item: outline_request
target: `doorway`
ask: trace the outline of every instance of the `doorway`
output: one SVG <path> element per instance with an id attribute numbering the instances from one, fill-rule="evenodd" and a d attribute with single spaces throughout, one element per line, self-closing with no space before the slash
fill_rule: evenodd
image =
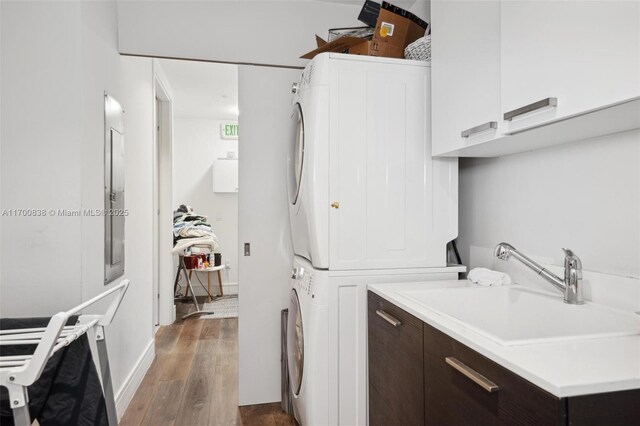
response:
<path id="1" fill-rule="evenodd" d="M 158 61 L 154 59 L 153 63 L 154 85 L 154 108 L 153 131 L 154 136 L 153 157 L 153 237 L 153 288 L 152 295 L 154 331 L 161 325 L 171 324 L 175 319 L 175 310 L 171 289 L 172 259 L 171 250 L 173 246 L 173 241 L 171 237 L 172 225 L 172 209 L 173 199 L 172 195 L 173 155 L 173 94 L 169 83 Z"/>
<path id="2" fill-rule="evenodd" d="M 167 211 L 171 212 L 172 242 L 179 251 L 172 254 L 170 289 L 159 291 L 175 296 L 177 317 L 191 313 L 196 303 L 199 310 L 214 311 L 214 318 L 237 317 L 238 269 L 238 174 L 239 164 L 238 145 L 239 141 L 237 65 L 166 59 L 154 59 L 155 67 L 164 76 L 172 94 L 172 176 L 170 188 L 172 203 Z M 204 268 L 194 268 L 186 261 L 189 279 L 178 270 L 180 255 L 193 255 L 201 253 L 206 256 L 202 261 Z M 214 241 L 207 244 L 196 243 L 197 237 Z M 158 197 L 168 196 L 162 188 Z M 222 269 L 212 271 L 216 265 Z M 198 299 L 193 303 L 192 294 Z"/>

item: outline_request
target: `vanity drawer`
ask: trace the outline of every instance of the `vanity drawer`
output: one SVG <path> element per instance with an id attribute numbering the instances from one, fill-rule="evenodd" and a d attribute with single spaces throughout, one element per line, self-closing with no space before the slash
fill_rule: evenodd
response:
<path id="1" fill-rule="evenodd" d="M 423 322 L 373 293 L 368 292 L 368 355 L 369 377 L 369 424 L 373 426 L 378 425 L 424 425 L 423 340 Z"/>
<path id="2" fill-rule="evenodd" d="M 425 425 L 503 425 L 508 424 L 531 425 L 566 425 L 566 405 L 564 401 L 550 394 L 427 324 L 424 326 Z"/>

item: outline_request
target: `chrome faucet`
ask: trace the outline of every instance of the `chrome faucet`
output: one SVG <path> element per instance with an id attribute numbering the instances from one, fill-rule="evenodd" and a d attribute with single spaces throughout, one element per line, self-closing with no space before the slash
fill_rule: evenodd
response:
<path id="1" fill-rule="evenodd" d="M 582 276 L 582 265 L 580 259 L 569 249 L 563 249 L 565 253 L 564 266 L 564 279 L 560 278 L 518 251 L 512 245 L 503 242 L 496 246 L 494 253 L 497 258 L 506 261 L 512 256 L 524 264 L 553 285 L 555 288 L 564 293 L 564 302 L 571 304 L 584 304 L 581 284 Z"/>

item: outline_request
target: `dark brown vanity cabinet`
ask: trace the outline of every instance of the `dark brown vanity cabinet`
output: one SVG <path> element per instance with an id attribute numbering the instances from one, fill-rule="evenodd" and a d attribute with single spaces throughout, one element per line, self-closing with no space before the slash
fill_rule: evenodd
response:
<path id="1" fill-rule="evenodd" d="M 557 398 L 438 330 L 416 318 L 370 291 L 368 297 L 369 388 L 369 424 L 373 426 L 404 425 L 600 425 L 640 425 L 640 390 L 626 391 L 566 398 Z"/>
<path id="2" fill-rule="evenodd" d="M 564 425 L 566 415 L 563 401 L 539 388 L 432 327 L 424 323 L 424 343 L 425 425 L 504 425 L 508 424 L 531 425 Z"/>
<path id="3" fill-rule="evenodd" d="M 424 424 L 423 346 L 422 342 L 423 322 L 369 291 L 368 304 L 368 348 L 369 370 L 369 425 L 402 425 L 411 426 Z"/>

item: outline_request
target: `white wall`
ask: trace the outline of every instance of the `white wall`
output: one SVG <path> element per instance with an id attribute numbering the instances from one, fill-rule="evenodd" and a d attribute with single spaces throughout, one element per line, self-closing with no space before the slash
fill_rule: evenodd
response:
<path id="1" fill-rule="evenodd" d="M 329 28 L 357 27 L 363 25 L 357 18 L 365 0 L 322 1 L 318 0 L 243 1 L 205 0 L 192 2 L 157 0 L 142 1 L 128 0 L 119 0 L 119 49 L 121 53 L 166 57 L 197 59 L 253 64 L 266 64 L 286 66 L 304 66 L 309 61 L 298 58 L 316 47 L 315 34 L 326 39 Z M 399 0 L 390 2 L 409 10 L 428 22 L 430 14 L 430 0 Z"/>
<path id="2" fill-rule="evenodd" d="M 231 269 L 223 271 L 223 284 L 232 286 L 229 290 L 236 293 L 238 280 L 238 193 L 214 193 L 212 164 L 216 158 L 226 157 L 228 150 L 238 156 L 238 140 L 223 140 L 220 136 L 220 125 L 223 121 L 206 119 L 174 118 L 174 161 L 173 198 L 177 208 L 179 204 L 191 205 L 196 213 L 206 215 L 219 241 L 223 264 L 228 261 Z M 196 280 L 194 287 L 197 294 L 205 294 Z M 207 278 L 202 275 L 203 282 Z M 217 284 L 216 278 L 212 283 Z"/>
<path id="3" fill-rule="evenodd" d="M 126 242 L 125 276 L 132 283 L 113 324 L 106 330 L 113 381 L 121 415 L 135 387 L 130 380 L 139 361 L 144 360 L 142 372 L 153 356 L 151 247 L 152 201 L 152 72 L 150 59 L 119 57 L 117 50 L 117 18 L 115 1 L 85 2 L 3 2 L 2 7 L 2 148 L 2 208 L 70 209 L 103 208 L 104 150 L 104 90 L 118 99 L 125 109 L 126 188 L 125 204 L 130 213 L 126 220 L 125 238 Z M 31 316 L 48 315 L 71 307 L 104 291 L 104 217 L 59 217 L 48 214 L 44 217 L 26 218 L 2 217 L 2 316 Z"/>
<path id="4" fill-rule="evenodd" d="M 293 253 L 289 223 L 286 176 L 289 139 L 290 123 L 291 83 L 299 79 L 299 71 L 295 70 L 250 66 L 239 66 L 239 120 L 242 133 L 240 147 L 239 241 L 241 250 L 244 242 L 251 243 L 251 255 L 239 258 L 239 405 L 246 405 L 280 401 L 280 310 L 288 307 L 290 279 Z"/>
<path id="5" fill-rule="evenodd" d="M 640 130 L 557 146 L 552 148 L 493 159 L 460 159 L 459 221 L 459 244 L 463 262 L 471 268 L 478 266 L 491 266 L 486 255 L 501 241 L 509 242 L 524 253 L 535 258 L 546 259 L 545 263 L 561 266 L 563 259 L 562 247 L 571 248 L 581 259 L 585 270 L 627 277 L 640 278 Z"/>
<path id="6" fill-rule="evenodd" d="M 53 217 L 45 211 L 50 208 L 80 209 L 81 205 L 81 171 L 82 147 L 79 121 L 81 108 L 79 18 L 81 4 L 72 2 L 65 3 L 11 2 L 2 1 L 2 35 L 1 63 L 2 106 L 2 156 L 1 161 L 2 209 L 44 209 L 47 217 L 14 217 L 3 215 L 0 219 L 2 223 L 1 247 L 3 263 L 0 308 L 3 316 L 41 315 L 67 309 L 81 301 L 81 223 L 77 218 Z"/>
<path id="7" fill-rule="evenodd" d="M 315 48 L 315 33 L 326 39 L 328 28 L 362 26 L 357 18 L 363 2 L 348 4 L 300 0 L 278 1 L 229 1 L 217 0 L 188 2 L 180 1 L 127 1 L 119 1 L 119 49 L 121 53 L 245 63 L 269 64 L 291 66 L 304 66 L 308 61 L 298 57 Z"/>

